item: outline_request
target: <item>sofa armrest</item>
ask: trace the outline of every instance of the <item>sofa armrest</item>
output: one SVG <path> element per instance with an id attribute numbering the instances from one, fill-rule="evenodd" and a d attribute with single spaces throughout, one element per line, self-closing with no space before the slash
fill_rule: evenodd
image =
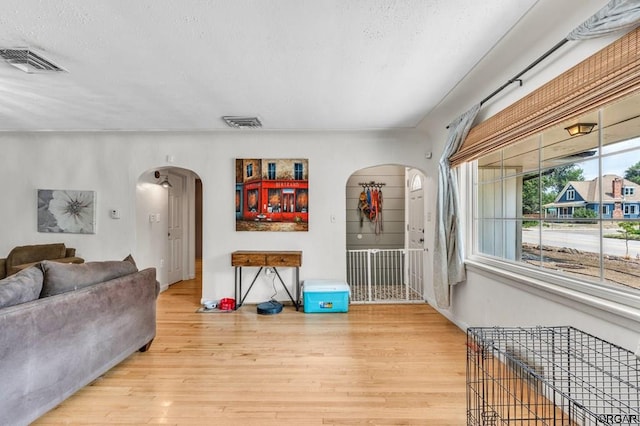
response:
<path id="1" fill-rule="evenodd" d="M 7 273 L 6 268 L 6 258 L 0 258 L 0 279 L 5 278 Z"/>

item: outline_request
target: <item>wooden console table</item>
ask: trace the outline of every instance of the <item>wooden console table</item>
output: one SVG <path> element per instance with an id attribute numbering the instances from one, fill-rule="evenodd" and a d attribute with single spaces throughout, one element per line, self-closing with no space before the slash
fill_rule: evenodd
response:
<path id="1" fill-rule="evenodd" d="M 231 254 L 231 263 L 235 270 L 235 297 L 236 303 L 235 308 L 238 309 L 242 304 L 262 271 L 265 267 L 272 268 L 297 310 L 299 310 L 300 302 L 300 292 L 299 269 L 302 263 L 302 251 L 236 251 Z M 276 267 L 295 267 L 295 299 L 288 289 L 278 271 Z M 258 267 L 259 269 L 246 292 L 243 295 L 242 288 L 242 267 Z"/>

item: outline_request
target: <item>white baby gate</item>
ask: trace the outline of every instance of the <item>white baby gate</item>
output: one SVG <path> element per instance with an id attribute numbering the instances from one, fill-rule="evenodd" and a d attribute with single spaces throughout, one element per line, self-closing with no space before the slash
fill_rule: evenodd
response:
<path id="1" fill-rule="evenodd" d="M 424 302 L 423 295 L 423 263 L 424 249 L 362 249 L 362 250 L 347 250 L 347 281 L 350 287 L 352 303 L 405 303 Z"/>

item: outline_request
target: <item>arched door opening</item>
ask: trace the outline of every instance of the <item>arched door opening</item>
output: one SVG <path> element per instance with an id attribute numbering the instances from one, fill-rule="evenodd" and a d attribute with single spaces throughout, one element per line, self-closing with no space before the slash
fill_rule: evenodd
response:
<path id="1" fill-rule="evenodd" d="M 171 284 L 185 280 L 200 280 L 199 285 L 201 289 L 202 227 L 202 186 L 199 176 L 193 171 L 175 167 L 158 167 L 145 172 L 139 177 L 136 190 L 136 207 L 137 255 L 140 264 L 156 267 L 157 277 L 162 290 L 166 290 Z"/>
<path id="2" fill-rule="evenodd" d="M 418 170 L 399 165 L 381 165 L 355 171 L 349 178 L 346 185 L 346 222 L 347 280 L 351 288 L 351 302 L 356 303 L 407 303 L 424 302 L 424 223 L 424 174 Z"/>

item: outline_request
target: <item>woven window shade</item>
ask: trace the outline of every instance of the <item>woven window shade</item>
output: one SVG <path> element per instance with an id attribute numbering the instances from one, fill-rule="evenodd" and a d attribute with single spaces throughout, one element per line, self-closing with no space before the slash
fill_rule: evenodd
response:
<path id="1" fill-rule="evenodd" d="M 483 155 L 505 147 L 523 139 L 621 98 L 640 89 L 640 27 L 616 41 L 528 95 L 485 121 L 473 127 L 459 150 L 449 158 L 452 166 L 476 159 Z"/>

